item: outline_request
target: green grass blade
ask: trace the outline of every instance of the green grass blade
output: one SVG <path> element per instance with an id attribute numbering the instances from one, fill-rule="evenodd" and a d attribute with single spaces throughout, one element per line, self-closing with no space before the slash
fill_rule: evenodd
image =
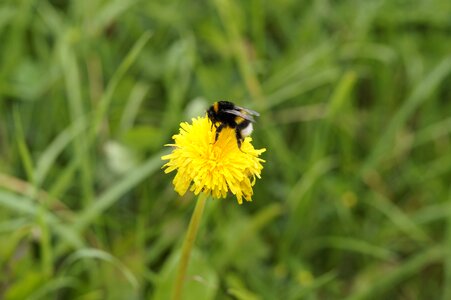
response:
<path id="1" fill-rule="evenodd" d="M 372 201 L 367 201 L 368 205 L 372 206 L 381 212 L 388 217 L 391 222 L 390 227 L 394 226 L 414 240 L 422 243 L 426 243 L 431 242 L 431 240 L 427 233 L 420 227 L 414 223 L 410 217 L 404 212 L 389 200 L 385 198 L 378 194 Z"/>
<path id="2" fill-rule="evenodd" d="M 73 247 L 76 248 L 82 247 L 84 243 L 78 234 L 73 230 L 69 227 L 64 224 L 55 216 L 51 213 L 40 207 L 27 198 L 17 196 L 13 194 L 0 190 L 0 205 L 13 211 L 31 216 L 36 218 L 40 212 L 41 214 L 42 220 L 52 228 L 56 233 L 60 235 L 61 239 Z"/>
<path id="3" fill-rule="evenodd" d="M 382 297 L 385 292 L 397 286 L 404 280 L 419 273 L 423 269 L 432 264 L 439 262 L 444 258 L 445 252 L 441 247 L 433 247 L 417 254 L 400 265 L 391 272 L 385 272 L 376 280 L 362 290 L 354 293 L 346 299 L 351 300 L 369 299 L 377 296 Z"/>
<path id="4" fill-rule="evenodd" d="M 355 252 L 382 260 L 387 261 L 394 261 L 397 257 L 396 253 L 386 248 L 379 246 L 373 245 L 366 241 L 353 238 L 336 236 L 329 236 L 327 237 L 322 237 L 307 242 L 307 247 L 309 251 L 313 251 L 329 247 L 344 250 Z"/>
<path id="5" fill-rule="evenodd" d="M 34 182 L 35 177 L 35 173 L 33 161 L 32 157 L 25 140 L 24 129 L 23 131 L 22 121 L 21 121 L 19 112 L 16 108 L 14 111 L 15 133 L 15 137 L 25 173 L 27 174 L 27 178 L 30 182 Z"/>
<path id="6" fill-rule="evenodd" d="M 73 225 L 73 228 L 78 231 L 85 229 L 88 225 L 101 215 L 107 209 L 117 201 L 119 200 L 122 195 L 129 191 L 147 177 L 157 171 L 162 164 L 161 157 L 164 152 L 162 152 L 154 155 L 139 167 L 127 174 L 117 183 L 97 198 L 95 202 L 80 213 L 77 219 Z"/>
<path id="7" fill-rule="evenodd" d="M 137 279 L 127 266 L 125 265 L 118 259 L 112 255 L 104 251 L 97 249 L 93 249 L 85 248 L 76 251 L 69 256 L 65 262 L 62 269 L 66 269 L 66 273 L 69 267 L 78 261 L 89 259 L 97 259 L 109 263 L 117 268 L 124 276 L 130 284 L 135 290 L 138 288 L 139 284 Z"/>
<path id="8" fill-rule="evenodd" d="M 57 292 L 62 289 L 70 288 L 75 290 L 80 287 L 80 282 L 76 278 L 70 277 L 58 277 L 54 279 L 47 282 L 41 287 L 36 291 L 30 295 L 27 299 L 28 300 L 50 299 L 52 294 Z"/>
<path id="9" fill-rule="evenodd" d="M 447 209 L 448 214 L 447 219 L 447 223 L 446 234 L 444 244 L 445 253 L 444 260 L 444 281 L 442 295 L 443 300 L 449 299 L 451 296 L 451 257 L 450 253 L 451 247 L 451 214 L 449 209 Z M 448 203 L 451 203 L 451 187 L 448 193 Z"/>
<path id="10" fill-rule="evenodd" d="M 56 159 L 67 146 L 67 145 L 83 132 L 86 128 L 87 124 L 84 117 L 76 121 L 66 129 L 61 132 L 50 144 L 43 152 L 39 158 L 37 162 L 35 176 L 37 185 L 40 186 L 43 182 L 47 174 L 54 163 Z"/>
<path id="11" fill-rule="evenodd" d="M 93 122 L 93 126 L 89 137 L 91 140 L 95 138 L 105 117 L 112 100 L 112 97 L 120 81 L 135 61 L 149 40 L 151 36 L 151 32 L 145 32 L 135 43 L 132 48 L 124 59 L 121 63 L 109 82 L 105 91 L 102 97 L 99 102 L 98 107 L 95 113 Z"/>
<path id="12" fill-rule="evenodd" d="M 365 175 L 377 165 L 384 157 L 386 152 L 389 152 L 392 146 L 394 137 L 396 133 L 405 123 L 411 115 L 423 102 L 428 100 L 430 95 L 431 95 L 449 74 L 451 71 L 451 57 L 447 57 L 438 64 L 417 86 L 391 120 L 381 137 L 380 137 L 373 150 L 369 155 L 363 165 L 360 171 L 360 175 Z"/>

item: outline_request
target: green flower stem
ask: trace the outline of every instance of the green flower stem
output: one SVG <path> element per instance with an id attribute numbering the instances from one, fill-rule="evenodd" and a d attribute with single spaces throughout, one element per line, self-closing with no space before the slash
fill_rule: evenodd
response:
<path id="1" fill-rule="evenodd" d="M 194 242 L 196 238 L 200 223 L 203 212 L 208 195 L 202 192 L 198 197 L 194 211 L 191 218 L 185 239 L 182 246 L 182 250 L 176 279 L 173 291 L 172 300 L 179 300 L 181 299 L 184 282 L 192 248 L 193 248 Z"/>

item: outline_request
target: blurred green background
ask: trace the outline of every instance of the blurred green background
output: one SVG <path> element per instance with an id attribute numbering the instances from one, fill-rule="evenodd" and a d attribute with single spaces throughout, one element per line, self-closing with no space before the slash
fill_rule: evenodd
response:
<path id="1" fill-rule="evenodd" d="M 180 122 L 202 114 L 214 100 L 229 100 L 262 113 L 253 135 L 255 148 L 267 148 L 262 179 L 255 184 L 253 202 L 239 206 L 232 195 L 225 200 L 208 200 L 185 286 L 185 299 L 451 299 L 451 1 L 441 0 L 358 1 L 230 0 L 194 1 L 4 0 L 0 2 L 0 299 L 169 299 L 179 250 L 196 200 L 191 193 L 180 199 L 170 184 L 174 174 L 164 175 L 160 158 Z"/>

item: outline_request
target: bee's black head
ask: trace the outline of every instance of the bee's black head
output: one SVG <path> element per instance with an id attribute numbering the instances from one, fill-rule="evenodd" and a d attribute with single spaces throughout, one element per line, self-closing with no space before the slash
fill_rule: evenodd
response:
<path id="1" fill-rule="evenodd" d="M 207 111 L 208 118 L 214 123 L 216 119 L 215 117 L 215 113 L 216 114 L 213 106 L 211 106 Z"/>

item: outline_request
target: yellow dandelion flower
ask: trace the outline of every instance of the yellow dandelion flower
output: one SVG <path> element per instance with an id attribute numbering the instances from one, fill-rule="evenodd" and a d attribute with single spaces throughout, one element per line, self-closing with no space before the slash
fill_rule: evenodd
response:
<path id="1" fill-rule="evenodd" d="M 223 129 L 215 143 L 215 131 L 210 120 L 206 117 L 192 118 L 192 124 L 185 122 L 181 123 L 179 133 L 173 136 L 175 143 L 167 145 L 173 147 L 173 152 L 162 157 L 163 160 L 169 160 L 163 167 L 166 174 L 177 170 L 173 183 L 176 192 L 182 196 L 187 192 L 188 188 L 197 195 L 201 192 L 209 194 L 216 198 L 225 198 L 229 190 L 236 196 L 239 204 L 243 203 L 243 198 L 247 201 L 252 201 L 253 189 L 256 179 L 260 177 L 263 167 L 261 163 L 266 161 L 258 157 L 267 149 L 254 149 L 251 137 L 246 137 L 241 146 L 241 151 L 238 147 L 234 130 L 230 128 Z"/>

